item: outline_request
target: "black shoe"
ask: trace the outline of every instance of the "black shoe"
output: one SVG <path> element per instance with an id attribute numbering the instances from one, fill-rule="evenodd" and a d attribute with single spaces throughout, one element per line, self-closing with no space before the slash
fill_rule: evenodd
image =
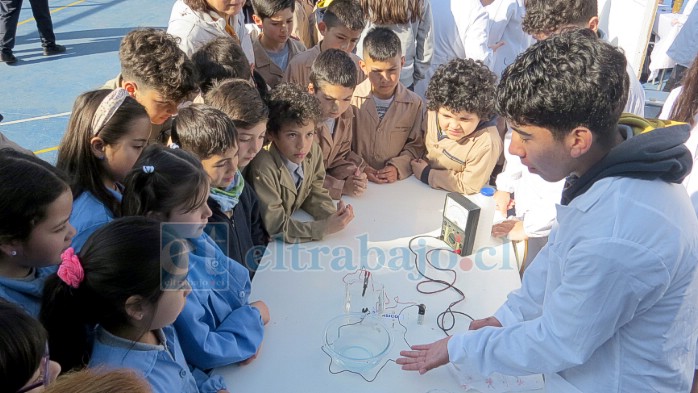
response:
<path id="1" fill-rule="evenodd" d="M 55 44 L 50 44 L 44 47 L 43 50 L 43 55 L 46 56 L 54 55 L 58 54 L 63 53 L 66 51 L 66 47 L 58 44 L 53 43 Z"/>
<path id="2" fill-rule="evenodd" d="M 0 62 L 4 62 L 8 64 L 12 64 L 17 62 L 17 58 L 10 52 L 9 53 L 5 52 L 0 52 Z"/>

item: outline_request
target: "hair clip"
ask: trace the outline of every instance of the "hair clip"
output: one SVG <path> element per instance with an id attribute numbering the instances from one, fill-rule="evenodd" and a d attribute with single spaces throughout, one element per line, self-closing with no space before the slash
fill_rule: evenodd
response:
<path id="1" fill-rule="evenodd" d="M 176 143 L 173 142 L 168 145 L 168 147 L 171 149 L 178 149 L 181 147 Z"/>
<path id="2" fill-rule="evenodd" d="M 155 169 L 154 166 L 142 166 L 142 171 L 147 174 L 153 173 Z"/>

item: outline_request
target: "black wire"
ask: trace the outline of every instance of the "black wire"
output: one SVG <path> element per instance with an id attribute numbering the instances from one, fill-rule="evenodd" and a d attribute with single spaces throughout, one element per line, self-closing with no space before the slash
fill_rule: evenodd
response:
<path id="1" fill-rule="evenodd" d="M 408 247 L 410 251 L 414 256 L 416 270 L 425 280 L 418 282 L 416 288 L 418 292 L 424 294 L 433 294 L 442 292 L 451 289 L 459 295 L 459 299 L 453 302 L 442 312 L 438 314 L 436 319 L 437 325 L 444 333 L 445 335 L 450 336 L 449 331 L 455 327 L 456 319 L 456 315 L 463 315 L 471 320 L 475 320 L 471 316 L 463 312 L 453 310 L 453 307 L 465 300 L 465 296 L 462 290 L 455 286 L 457 279 L 457 273 L 454 269 L 442 268 L 435 266 L 430 260 L 429 255 L 434 252 L 438 252 L 442 251 L 453 252 L 452 248 L 433 248 L 425 253 L 425 259 L 429 266 L 437 270 L 444 272 L 451 272 L 453 275 L 453 280 L 450 282 L 440 279 L 435 279 L 427 275 L 419 269 L 418 253 L 414 249 L 412 245 L 414 241 L 420 238 L 432 238 L 444 242 L 441 238 L 433 236 L 423 235 L 412 237 L 408 243 Z M 428 291 L 421 289 L 422 285 L 435 284 L 444 286 L 440 289 Z M 450 324 L 446 326 L 446 316 L 450 316 Z"/>
<path id="2" fill-rule="evenodd" d="M 355 371 L 344 369 L 336 372 L 331 370 L 332 360 L 332 356 L 327 352 L 324 347 L 320 347 L 324 353 L 330 358 L 330 362 L 328 365 L 328 370 L 332 375 L 340 374 L 346 372 L 353 374 L 356 374 L 360 376 L 367 382 L 373 382 L 378 376 L 384 367 L 390 362 L 396 363 L 395 359 L 387 359 L 384 363 L 378 370 L 372 379 L 369 380 L 360 373 Z"/>

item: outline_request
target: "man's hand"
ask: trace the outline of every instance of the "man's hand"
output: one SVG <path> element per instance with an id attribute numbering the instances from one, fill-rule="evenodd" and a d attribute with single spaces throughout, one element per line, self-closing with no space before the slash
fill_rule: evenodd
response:
<path id="1" fill-rule="evenodd" d="M 469 328 L 469 330 L 477 330 L 483 327 L 488 326 L 498 327 L 502 327 L 502 326 L 499 320 L 493 316 L 482 319 L 474 320 L 470 323 Z"/>
<path id="2" fill-rule="evenodd" d="M 250 304 L 250 305 L 256 308 L 257 308 L 260 313 L 263 323 L 265 326 L 270 320 L 270 315 L 269 310 L 266 304 L 262 301 L 256 301 L 251 303 Z"/>
<path id="3" fill-rule="evenodd" d="M 418 371 L 421 375 L 432 369 L 447 364 L 449 361 L 448 349 L 447 345 L 451 337 L 447 337 L 431 344 L 421 345 L 413 345 L 411 351 L 401 351 L 400 354 L 402 357 L 397 359 L 396 363 L 402 365 L 402 370 L 414 371 Z"/>
<path id="4" fill-rule="evenodd" d="M 421 159 L 414 159 L 410 162 L 412 170 L 412 171 L 414 175 L 416 178 L 421 180 L 422 173 L 424 170 L 428 165 L 428 164 L 425 160 Z"/>
<path id="5" fill-rule="evenodd" d="M 339 201 L 337 207 L 337 211 L 328 218 L 328 223 L 324 234 L 330 234 L 338 232 L 346 227 L 351 220 L 353 220 L 354 216 L 353 207 L 349 204 L 345 205 L 343 201 Z"/>
<path id="6" fill-rule="evenodd" d="M 507 217 L 507 213 L 514 205 L 514 200 L 511 199 L 511 193 L 504 191 L 496 191 L 493 196 L 496 206 L 496 210 L 500 212 L 505 217 Z"/>
<path id="7" fill-rule="evenodd" d="M 524 230 L 523 221 L 517 220 L 507 220 L 497 224 L 493 225 L 491 233 L 493 237 L 507 237 L 511 240 L 518 241 L 527 240 L 528 238 Z"/>

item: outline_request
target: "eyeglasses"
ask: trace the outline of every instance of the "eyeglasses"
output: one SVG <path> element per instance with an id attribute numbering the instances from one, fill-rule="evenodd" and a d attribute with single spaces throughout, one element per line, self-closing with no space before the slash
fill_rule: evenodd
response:
<path id="1" fill-rule="evenodd" d="M 41 359 L 40 370 L 40 374 L 38 378 L 31 384 L 20 389 L 15 393 L 23 393 L 28 392 L 39 387 L 44 387 L 48 385 L 50 378 L 49 370 L 50 366 L 49 346 L 47 341 L 45 346 L 45 350 L 43 355 Z"/>

